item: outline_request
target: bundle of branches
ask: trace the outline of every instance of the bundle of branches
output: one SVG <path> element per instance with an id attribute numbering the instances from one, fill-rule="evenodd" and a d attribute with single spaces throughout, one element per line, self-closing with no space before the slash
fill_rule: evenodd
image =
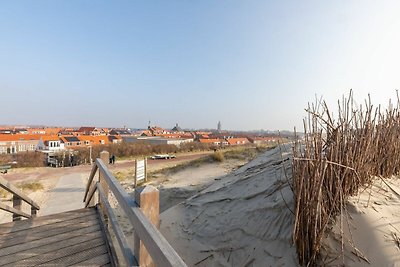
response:
<path id="1" fill-rule="evenodd" d="M 342 212 L 349 196 L 357 194 L 359 189 L 371 183 L 374 176 L 380 176 L 389 177 L 399 173 L 400 159 L 400 115 L 398 98 L 396 108 L 391 103 L 386 111 L 381 111 L 380 107 L 374 108 L 369 97 L 363 105 L 357 106 L 354 101 L 352 91 L 349 96 L 338 102 L 338 114 L 334 117 L 331 113 L 325 101 L 318 101 L 307 108 L 308 118 L 304 120 L 304 139 L 296 141 L 294 149 L 293 172 L 293 187 L 295 199 L 295 221 L 293 237 L 297 250 L 299 262 L 302 266 L 312 266 L 316 264 L 318 254 L 320 250 L 322 238 L 338 214 Z"/>

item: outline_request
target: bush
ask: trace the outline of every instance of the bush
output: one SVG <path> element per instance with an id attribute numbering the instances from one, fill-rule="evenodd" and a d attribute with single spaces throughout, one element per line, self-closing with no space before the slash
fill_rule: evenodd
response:
<path id="1" fill-rule="evenodd" d="M 41 190 L 43 189 L 43 185 L 39 182 L 20 182 L 22 183 L 18 183 L 17 186 L 18 187 L 23 191 L 31 191 L 35 192 L 36 191 Z"/>
<path id="2" fill-rule="evenodd" d="M 17 163 L 14 167 L 41 167 L 45 166 L 45 156 L 43 153 L 39 152 L 20 152 L 22 153 L 15 154 L 9 155 L 11 154 L 0 155 L 0 165 L 4 165 L 9 164 L 14 161 L 18 162 Z"/>
<path id="3" fill-rule="evenodd" d="M 225 159 L 224 154 L 220 151 L 215 151 L 212 157 L 213 157 L 214 160 L 219 162 L 223 162 Z"/>

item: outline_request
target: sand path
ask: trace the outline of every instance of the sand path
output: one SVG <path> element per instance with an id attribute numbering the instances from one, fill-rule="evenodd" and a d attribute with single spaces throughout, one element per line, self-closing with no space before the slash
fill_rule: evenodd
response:
<path id="1" fill-rule="evenodd" d="M 84 207 L 83 199 L 85 190 L 84 178 L 82 173 L 70 173 L 72 174 L 63 175 L 59 180 L 55 187 L 49 191 L 49 198 L 39 214 L 40 216 L 46 215 L 79 209 Z"/>

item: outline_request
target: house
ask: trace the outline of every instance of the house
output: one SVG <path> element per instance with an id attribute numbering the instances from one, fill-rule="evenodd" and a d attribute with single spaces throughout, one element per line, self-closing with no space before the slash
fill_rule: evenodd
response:
<path id="1" fill-rule="evenodd" d="M 78 137 L 81 142 L 81 144 L 86 146 L 105 145 L 109 144 L 109 136 L 97 136 L 83 135 Z"/>
<path id="2" fill-rule="evenodd" d="M 66 148 L 82 146 L 82 143 L 80 139 L 76 136 L 61 136 L 60 139 Z"/>
<path id="3" fill-rule="evenodd" d="M 275 137 L 271 136 L 273 137 L 251 137 L 249 138 L 250 142 L 257 145 L 260 144 L 265 144 L 277 142 L 279 139 L 279 137 Z"/>
<path id="4" fill-rule="evenodd" d="M 223 146 L 228 145 L 228 142 L 224 139 L 213 138 L 207 139 L 200 138 L 199 141 L 200 143 L 205 144 L 216 145 Z"/>
<path id="5" fill-rule="evenodd" d="M 64 150 L 65 147 L 58 136 L 58 135 L 44 135 L 40 138 L 37 149 L 39 150 L 43 150 L 54 151 Z"/>
<path id="6" fill-rule="evenodd" d="M 225 140 L 227 141 L 229 145 L 244 145 L 250 143 L 248 139 L 246 138 L 230 138 Z"/>
<path id="7" fill-rule="evenodd" d="M 153 136 L 159 135 L 162 134 L 168 134 L 169 132 L 162 128 L 157 126 L 152 126 L 154 127 L 148 126 L 148 129 Z"/>
<path id="8" fill-rule="evenodd" d="M 40 136 L 36 135 L 18 134 L 0 134 L 0 154 L 16 154 L 16 153 L 32 151 L 36 151 L 39 142 Z"/>
<path id="9" fill-rule="evenodd" d="M 115 135 L 110 135 L 108 136 L 109 142 L 110 143 L 115 144 L 122 143 L 123 140 L 122 137 Z"/>
<path id="10" fill-rule="evenodd" d="M 76 132 L 80 135 L 90 135 L 95 136 L 104 135 L 106 134 L 104 130 L 99 128 L 93 127 L 80 127 Z"/>
<path id="11" fill-rule="evenodd" d="M 108 133 L 111 135 L 120 135 L 118 136 L 127 135 L 131 135 L 131 132 L 127 131 L 129 130 L 123 129 L 113 129 Z"/>
<path id="12" fill-rule="evenodd" d="M 193 139 L 173 138 L 166 138 L 155 136 L 157 137 L 147 137 L 143 136 L 137 137 L 133 137 L 123 136 L 123 142 L 130 143 L 141 143 L 156 144 L 154 145 L 160 144 L 175 145 L 179 147 L 182 143 L 194 142 L 193 141 Z"/>

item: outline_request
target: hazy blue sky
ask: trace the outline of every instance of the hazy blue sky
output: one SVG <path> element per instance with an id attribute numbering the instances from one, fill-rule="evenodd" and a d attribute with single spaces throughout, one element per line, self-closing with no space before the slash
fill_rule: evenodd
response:
<path id="1" fill-rule="evenodd" d="M 317 95 L 333 101 L 353 87 L 357 99 L 363 100 L 370 92 L 374 103 L 386 103 L 400 85 L 400 1 L 394 1 L 148 1 L 0 1 L 0 124 L 44 124 L 77 126 L 81 125 L 146 127 L 149 119 L 152 123 L 169 128 L 177 122 L 184 128 L 215 128 L 219 119 L 224 129 L 292 129 L 295 125 L 300 126 L 307 103 Z"/>

